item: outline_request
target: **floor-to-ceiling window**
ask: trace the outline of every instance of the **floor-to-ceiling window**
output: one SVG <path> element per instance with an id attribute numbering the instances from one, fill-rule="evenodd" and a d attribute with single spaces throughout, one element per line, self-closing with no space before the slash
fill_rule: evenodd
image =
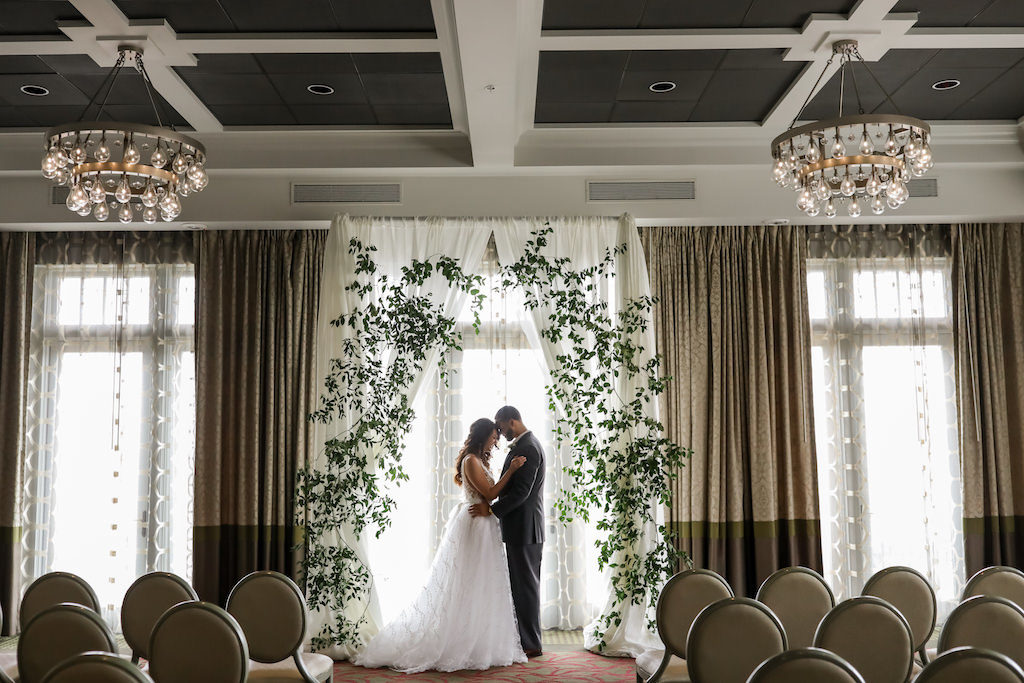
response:
<path id="1" fill-rule="evenodd" d="M 940 233 L 912 226 L 830 230 L 811 235 L 811 255 L 807 266 L 809 309 L 813 339 L 814 401 L 825 573 L 832 587 L 844 598 L 858 594 L 869 575 L 891 565 L 906 565 L 923 572 L 934 585 L 943 615 L 956 604 L 964 580 L 962 506 L 954 380 L 949 259 Z"/>

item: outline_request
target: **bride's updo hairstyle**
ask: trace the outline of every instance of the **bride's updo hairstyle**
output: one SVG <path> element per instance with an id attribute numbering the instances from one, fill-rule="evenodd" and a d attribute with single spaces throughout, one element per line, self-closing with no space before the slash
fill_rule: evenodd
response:
<path id="1" fill-rule="evenodd" d="M 483 453 L 484 446 L 497 427 L 495 422 L 487 418 L 480 418 L 473 422 L 470 427 L 469 433 L 458 455 L 455 465 L 454 482 L 461 487 L 463 483 L 462 474 L 462 463 L 467 455 L 477 455 L 486 467 L 490 464 L 490 452 Z"/>

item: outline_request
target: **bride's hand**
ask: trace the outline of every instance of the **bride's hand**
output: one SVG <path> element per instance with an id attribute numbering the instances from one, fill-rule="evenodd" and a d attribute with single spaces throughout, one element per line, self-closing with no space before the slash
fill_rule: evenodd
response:
<path id="1" fill-rule="evenodd" d="M 516 456 L 512 461 L 510 465 L 510 469 L 514 471 L 522 467 L 526 462 L 526 458 L 523 456 Z"/>

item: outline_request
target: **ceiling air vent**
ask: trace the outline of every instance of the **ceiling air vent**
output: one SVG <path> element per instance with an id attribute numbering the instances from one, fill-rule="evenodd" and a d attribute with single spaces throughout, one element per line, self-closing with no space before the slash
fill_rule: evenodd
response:
<path id="1" fill-rule="evenodd" d="M 401 185 L 397 183 L 354 183 L 350 184 L 292 184 L 292 203 L 355 203 L 396 204 L 401 203 Z"/>
<path id="2" fill-rule="evenodd" d="M 924 179 L 914 179 L 907 182 L 907 186 L 909 191 L 910 197 L 938 197 L 937 179 L 933 178 L 926 178 Z"/>
<path id="3" fill-rule="evenodd" d="M 588 201 L 625 201 L 648 200 L 691 200 L 695 198 L 695 181 L 587 181 L 587 193 Z"/>

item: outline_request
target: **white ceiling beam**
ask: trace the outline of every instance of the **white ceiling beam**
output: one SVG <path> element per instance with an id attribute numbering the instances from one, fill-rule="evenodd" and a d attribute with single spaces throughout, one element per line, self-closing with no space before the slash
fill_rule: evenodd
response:
<path id="1" fill-rule="evenodd" d="M 468 135 L 469 127 L 461 60 L 456 33 L 454 7 L 451 0 L 430 0 L 437 39 L 437 46 L 440 56 L 453 128 Z"/>
<path id="2" fill-rule="evenodd" d="M 519 12 L 519 34 L 517 43 L 519 48 L 517 64 L 518 69 L 516 103 L 516 136 L 517 144 L 522 135 L 534 128 L 541 37 L 543 21 L 543 2 L 520 2 L 518 6 Z"/>
<path id="3" fill-rule="evenodd" d="M 671 29 L 545 30 L 541 32 L 539 49 L 544 51 L 633 50 L 676 50 L 786 48 L 792 46 L 801 33 L 795 29 L 756 29 Z"/>
<path id="4" fill-rule="evenodd" d="M 900 42 L 899 47 L 917 49 L 941 49 L 945 48 L 968 49 L 987 49 L 1024 48 L 1024 28 L 991 27 L 951 28 L 931 28 L 923 27 L 910 29 Z"/>
<path id="5" fill-rule="evenodd" d="M 336 33 L 258 34 L 178 34 L 176 42 L 181 50 L 197 54 L 268 53 L 364 53 L 385 52 L 389 53 L 436 52 L 439 48 L 439 40 L 433 37 L 424 37 L 424 33 L 372 33 L 358 34 Z"/>

